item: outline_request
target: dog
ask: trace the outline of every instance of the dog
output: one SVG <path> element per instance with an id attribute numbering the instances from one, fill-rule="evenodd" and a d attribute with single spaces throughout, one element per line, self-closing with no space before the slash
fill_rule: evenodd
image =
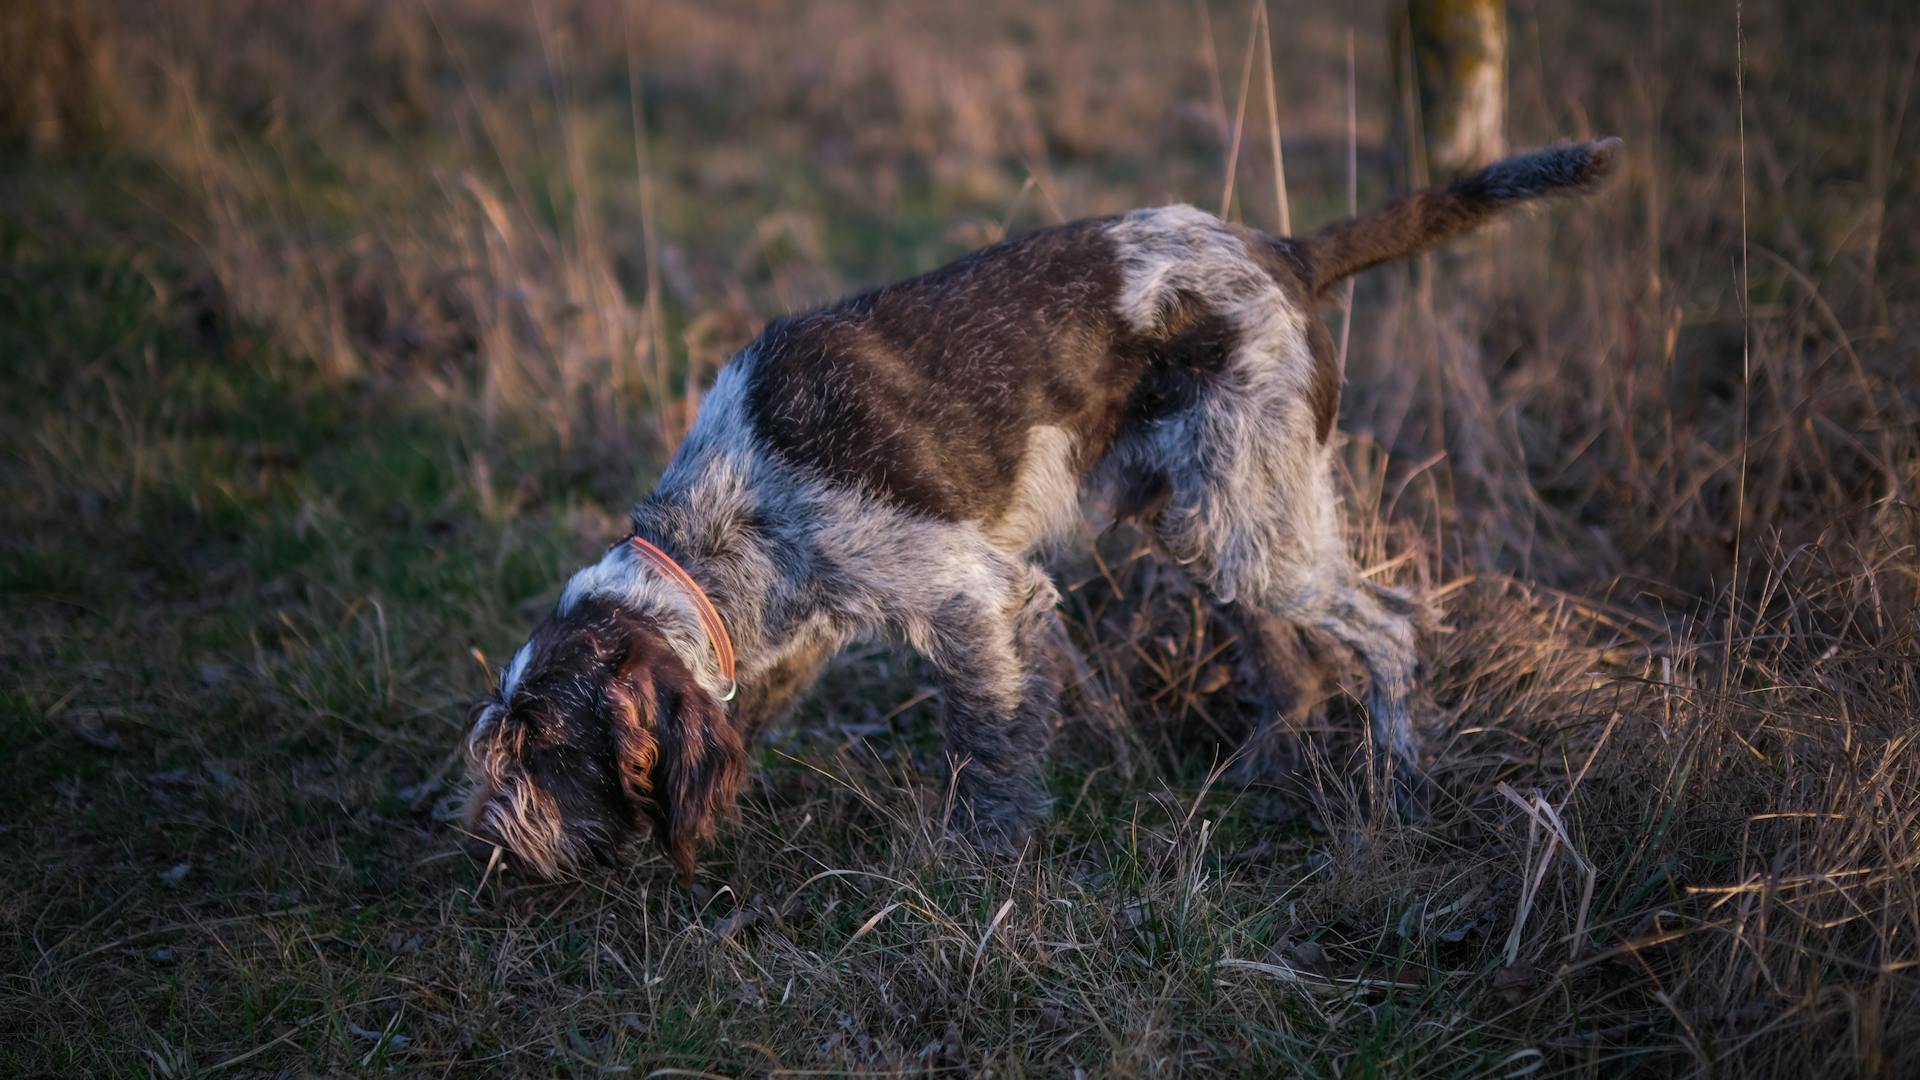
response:
<path id="1" fill-rule="evenodd" d="M 1348 557 L 1329 457 L 1341 383 L 1336 350 L 1314 304 L 1333 284 L 1370 267 L 1425 250 L 1538 198 L 1591 191 L 1612 169 L 1618 139 L 1537 149 L 1302 239 L 1281 238 L 1179 205 L 1069 223 L 1004 241 L 919 277 L 771 324 L 725 366 L 656 488 L 631 513 L 631 535 L 578 573 L 472 714 L 466 744 L 471 791 L 464 822 L 473 842 L 528 876 L 545 879 L 613 858 L 629 837 L 649 830 L 686 881 L 695 874 L 697 849 L 735 804 L 757 731 L 784 714 L 834 652 L 858 637 L 904 641 L 937 673 L 958 831 L 987 850 L 1015 850 L 1050 805 L 1040 770 L 1059 710 L 1057 590 L 1037 556 L 1091 514 L 1135 519 L 1231 619 L 1249 627 L 1274 618 L 1323 632 L 1357 654 L 1369 681 L 1366 705 L 1378 766 L 1404 794 L 1420 785 L 1420 743 L 1409 705 L 1418 678 L 1413 599 L 1361 577 Z M 1257 667 L 1274 671 L 1267 634 L 1243 634 Z"/>

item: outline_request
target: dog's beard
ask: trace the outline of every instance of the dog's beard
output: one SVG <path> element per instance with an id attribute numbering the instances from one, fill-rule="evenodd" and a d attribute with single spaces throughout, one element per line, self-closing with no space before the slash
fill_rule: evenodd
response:
<path id="1" fill-rule="evenodd" d="M 554 795 L 523 777 L 508 777 L 492 782 L 482 778 L 476 788 L 476 804 L 469 816 L 471 832 L 482 842 L 504 847 L 514 868 L 535 878 L 550 879 L 570 871 L 589 860 L 611 864 L 615 840 L 605 826 L 595 821 L 569 820 Z"/>

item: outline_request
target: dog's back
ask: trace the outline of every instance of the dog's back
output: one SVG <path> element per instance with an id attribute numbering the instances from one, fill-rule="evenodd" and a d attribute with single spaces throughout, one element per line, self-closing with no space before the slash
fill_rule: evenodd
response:
<path id="1" fill-rule="evenodd" d="M 1617 139 L 1545 149 L 1507 159 L 1457 182 L 1298 239 L 1269 236 L 1182 205 L 1066 224 L 993 245 L 925 275 L 770 325 L 743 357 L 751 366 L 747 405 L 759 436 L 776 455 L 942 521 L 975 521 L 1019 544 L 1036 539 L 1035 477 L 1051 498 L 1089 474 L 1118 442 L 1189 406 L 1223 372 L 1251 325 L 1243 316 L 1250 308 L 1266 310 L 1259 327 L 1290 326 L 1297 348 L 1263 350 L 1297 361 L 1298 400 L 1317 439 L 1326 440 L 1337 408 L 1338 376 L 1330 338 L 1314 311 L 1314 300 L 1333 283 L 1374 265 L 1418 252 L 1477 227 L 1510 208 L 1537 198 L 1586 190 L 1607 172 Z"/>

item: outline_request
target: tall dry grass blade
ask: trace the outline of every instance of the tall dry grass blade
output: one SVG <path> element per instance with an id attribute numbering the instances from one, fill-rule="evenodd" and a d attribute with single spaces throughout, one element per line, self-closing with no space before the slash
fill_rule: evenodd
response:
<path id="1" fill-rule="evenodd" d="M 639 51 L 634 44 L 634 16 L 631 8 L 622 8 L 620 23 L 626 36 L 626 98 L 634 126 L 634 175 L 639 188 L 639 244 L 647 278 L 647 295 L 641 303 L 647 314 L 647 351 L 649 355 L 649 399 L 658 410 L 666 392 L 666 331 L 660 317 L 660 229 L 653 196 L 653 155 L 647 144 L 647 113 L 639 84 Z"/>
<path id="2" fill-rule="evenodd" d="M 1020 211 L 1024 206 L 1028 196 L 1038 187 L 1037 178 L 1030 172 L 994 227 L 992 242 L 996 243 L 1006 238 L 1012 225 Z"/>
<path id="3" fill-rule="evenodd" d="M 1051 172 L 1042 159 L 1042 164 L 1036 168 L 1033 158 L 1023 158 L 1022 163 L 1046 204 L 1055 224 L 1064 224 L 1071 218 L 1055 194 L 1046 178 Z"/>
<path id="4" fill-rule="evenodd" d="M 1010 104 L 1018 120 L 1015 128 L 1019 141 L 1018 151 L 1021 157 L 1021 162 L 1043 197 L 1056 224 L 1063 224 L 1071 219 L 1054 192 L 1058 185 L 1052 172 L 1044 127 L 1029 95 L 1023 92 L 1013 96 Z"/>
<path id="5" fill-rule="evenodd" d="M 1248 100 L 1251 90 L 1252 67 L 1256 42 L 1252 32 L 1261 17 L 1261 8 L 1257 2 L 1251 9 L 1249 34 L 1244 51 L 1238 103 L 1234 117 L 1225 170 L 1225 180 L 1219 215 L 1223 220 L 1228 217 L 1231 209 Z"/>
<path id="6" fill-rule="evenodd" d="M 1872 318 L 1888 209 L 1888 194 L 1894 171 L 1893 165 L 1912 98 L 1915 75 L 1920 66 L 1920 40 L 1915 41 L 1897 89 L 1889 89 L 1893 35 L 1887 35 L 1873 95 L 1876 103 L 1871 117 L 1866 185 L 1869 193 L 1865 234 L 1861 292 L 1858 305 L 1863 322 Z M 1891 100 L 1893 113 L 1891 117 L 1877 104 L 1882 99 Z"/>
<path id="7" fill-rule="evenodd" d="M 1736 82 L 1741 243 L 1738 282 L 1738 298 L 1742 335 L 1742 374 L 1739 424 L 1740 450 L 1736 491 L 1727 616 L 1719 686 L 1723 701 L 1732 686 L 1734 645 L 1738 615 L 1738 604 L 1747 496 L 1747 482 L 1751 443 L 1751 368 L 1752 344 L 1748 250 L 1749 224 L 1747 198 L 1747 170 L 1745 128 L 1743 2 L 1736 0 Z"/>
<path id="8" fill-rule="evenodd" d="M 1226 136 L 1229 122 L 1211 18 L 1207 0 L 1193 0 L 1201 25 L 1201 43 L 1202 61 L 1208 75 L 1211 100 L 1220 136 Z"/>
<path id="9" fill-rule="evenodd" d="M 465 51 L 458 44 L 459 35 L 449 33 L 434 5 L 422 5 L 442 47 L 454 67 L 463 97 L 485 137 L 486 147 L 493 157 L 501 176 L 523 214 L 533 217 L 535 203 L 523 186 L 509 154 L 500 111 L 480 96 L 485 84 L 473 70 Z M 541 237 L 549 245 L 548 254 L 552 255 L 549 238 Z"/>
<path id="10" fill-rule="evenodd" d="M 1348 212 L 1350 217 L 1357 217 L 1357 89 L 1355 39 L 1354 32 L 1349 28 L 1346 40 L 1347 169 L 1348 177 Z M 1344 384 L 1351 333 L 1356 277 L 1349 277 L 1343 286 L 1342 319 L 1336 368 L 1338 373 L 1336 386 Z"/>
<path id="11" fill-rule="evenodd" d="M 905 901 L 891 901 L 879 909 L 862 923 L 841 947 L 835 955 L 836 960 L 843 958 L 849 949 L 862 938 L 875 929 L 892 912 L 906 906 Z"/>
<path id="12" fill-rule="evenodd" d="M 1565 824 L 1557 810 L 1542 797 L 1535 794 L 1541 811 L 1560 842 L 1562 848 L 1582 875 L 1583 880 L 1581 897 L 1576 912 L 1574 929 L 1569 944 L 1569 960 L 1576 958 L 1585 939 L 1586 929 L 1597 881 L 1597 870 L 1573 843 Z"/>
<path id="13" fill-rule="evenodd" d="M 1421 984 L 1385 979 L 1339 976 L 1321 976 L 1303 972 L 1289 965 L 1228 958 L 1217 961 L 1215 967 L 1240 969 L 1255 972 L 1279 979 L 1308 992 L 1327 996 L 1350 997 L 1374 991 L 1416 991 L 1422 989 Z"/>
<path id="14" fill-rule="evenodd" d="M 495 843 L 481 878 L 475 888 L 474 895 L 477 899 L 483 894 L 487 883 L 500 863 L 503 855 L 503 848 Z"/>
<path id="15" fill-rule="evenodd" d="M 1515 917 L 1504 948 L 1505 964 L 1510 967 L 1517 963 L 1520 944 L 1525 927 L 1531 915 L 1539 881 L 1543 877 L 1557 840 L 1549 835 L 1547 846 L 1537 867 L 1533 861 L 1542 829 L 1539 815 L 1531 803 L 1523 799 L 1502 781 L 1498 791 L 1516 804 L 1529 819 L 1528 842 L 1522 865 L 1522 893 L 1516 902 Z"/>
<path id="16" fill-rule="evenodd" d="M 567 58 L 562 56 L 551 25 L 552 14 L 548 5 L 537 4 L 532 7 L 536 36 L 546 73 L 546 81 L 553 106 L 568 181 L 572 186 L 574 199 L 571 213 L 573 238 L 576 251 L 584 253 L 594 243 L 599 231 L 590 194 L 590 183 L 578 128 L 578 110 L 571 99 L 570 86 L 566 83 Z"/>
<path id="17" fill-rule="evenodd" d="M 977 966 L 981 958 L 985 953 L 987 945 L 998 927 L 1013 910 L 1015 906 L 1014 898 L 1008 898 L 998 909 L 981 935 L 974 954 L 974 962 Z"/>
<path id="18" fill-rule="evenodd" d="M 644 270 L 646 275 L 646 289 L 643 302 L 650 353 L 650 384 L 646 389 L 655 412 L 656 427 L 664 423 L 668 393 L 668 353 L 661 308 L 661 268 L 653 173 L 646 126 L 637 50 L 633 37 L 630 8 L 623 8 L 622 17 L 626 43 L 629 102 L 640 208 Z"/>
<path id="19" fill-rule="evenodd" d="M 1588 754 L 1587 758 L 1569 786 L 1568 790 L 1559 803 L 1559 807 L 1562 811 L 1571 801 L 1622 718 L 1622 714 L 1616 710 L 1611 716 Z"/>
<path id="20" fill-rule="evenodd" d="M 1269 143 L 1273 160 L 1275 192 L 1279 232 L 1283 235 L 1291 235 L 1290 212 L 1278 115 L 1276 81 L 1271 44 L 1270 21 L 1266 3 L 1262 0 L 1259 8 L 1260 40 L 1263 57 L 1265 100 L 1267 110 Z"/>
<path id="21" fill-rule="evenodd" d="M 1417 191 L 1429 186 L 1418 85 L 1418 70 L 1414 52 L 1415 37 L 1410 8 L 1402 4 L 1402 25 L 1405 47 L 1395 59 L 1402 67 L 1402 92 L 1406 131 L 1407 178 L 1411 190 Z"/>
<path id="22" fill-rule="evenodd" d="M 1506 963 L 1510 967 L 1517 962 L 1523 933 L 1555 854 L 1563 850 L 1582 876 L 1583 886 L 1570 944 L 1569 959 L 1577 957 L 1582 942 L 1597 882 L 1597 869 L 1576 848 L 1559 814 L 1540 792 L 1536 791 L 1524 798 L 1503 780 L 1496 787 L 1497 792 L 1518 807 L 1529 818 L 1529 836 L 1527 852 L 1524 862 L 1522 893 L 1516 905 L 1515 919 L 1505 946 Z M 1537 865 L 1532 860 L 1542 833 L 1547 837 Z"/>

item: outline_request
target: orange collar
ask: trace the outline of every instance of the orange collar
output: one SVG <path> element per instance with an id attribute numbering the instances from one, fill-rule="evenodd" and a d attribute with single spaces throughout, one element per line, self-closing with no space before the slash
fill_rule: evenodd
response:
<path id="1" fill-rule="evenodd" d="M 727 690 L 721 701 L 731 701 L 737 689 L 734 648 L 722 617 L 706 593 L 685 569 L 658 547 L 634 533 L 623 541 L 639 557 L 680 587 L 690 600 L 716 655 L 720 672 L 727 684 Z"/>

